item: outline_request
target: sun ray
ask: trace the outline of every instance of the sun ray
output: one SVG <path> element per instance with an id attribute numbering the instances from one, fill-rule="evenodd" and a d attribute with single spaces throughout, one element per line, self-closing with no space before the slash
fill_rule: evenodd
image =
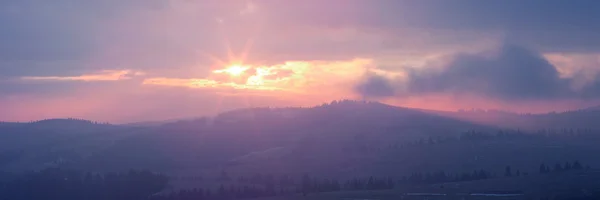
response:
<path id="1" fill-rule="evenodd" d="M 213 73 L 224 73 L 228 74 L 232 76 L 238 76 L 242 75 L 245 71 L 249 69 L 250 67 L 239 65 L 232 65 L 228 67 L 227 68 L 218 70 L 214 70 Z"/>
<path id="2" fill-rule="evenodd" d="M 235 57 L 232 49 L 231 46 L 229 39 L 225 38 L 224 37 L 225 48 L 226 46 L 227 56 L 228 60 L 235 60 Z"/>
<path id="3" fill-rule="evenodd" d="M 254 40 L 252 39 L 248 39 L 245 44 L 243 50 L 241 54 L 240 59 L 242 63 L 245 62 L 249 54 L 249 52 L 252 47 L 254 43 Z"/>
<path id="4" fill-rule="evenodd" d="M 228 64 L 228 63 L 210 54 L 206 53 L 199 53 L 202 55 L 208 58 L 209 59 L 218 66 L 220 67 L 223 66 L 227 66 Z"/>

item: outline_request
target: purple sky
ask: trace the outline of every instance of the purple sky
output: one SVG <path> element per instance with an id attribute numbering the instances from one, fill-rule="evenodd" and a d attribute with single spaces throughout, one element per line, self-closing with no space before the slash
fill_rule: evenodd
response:
<path id="1" fill-rule="evenodd" d="M 491 108 L 527 112 L 571 109 L 596 104 L 600 97 L 600 53 L 600 2 L 595 0 L 565 1 L 561 0 L 495 1 L 463 0 L 311 0 L 297 1 L 263 0 L 4 0 L 0 5 L 0 121 L 24 121 L 58 117 L 74 117 L 113 122 L 125 122 L 166 119 L 207 115 L 231 109 L 252 106 L 310 106 L 337 99 L 371 99 L 402 106 L 450 110 L 462 108 Z"/>

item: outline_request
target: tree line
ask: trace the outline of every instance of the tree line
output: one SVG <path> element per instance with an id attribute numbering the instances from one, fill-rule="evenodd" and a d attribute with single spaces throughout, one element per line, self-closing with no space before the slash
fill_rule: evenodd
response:
<path id="1" fill-rule="evenodd" d="M 236 186 L 232 185 L 228 186 L 221 185 L 215 191 L 208 188 L 203 188 L 185 189 L 164 194 L 153 195 L 150 200 L 186 200 L 209 199 L 218 199 L 222 200 L 233 199 L 241 199 L 263 197 L 288 195 L 292 194 L 301 193 L 305 194 L 314 193 L 338 191 L 342 190 L 340 183 L 334 179 L 320 179 L 306 175 L 303 176 L 300 184 L 296 185 L 291 176 L 281 176 L 278 184 L 275 180 L 274 176 L 270 175 L 263 175 L 257 174 L 249 178 L 242 176 L 237 179 L 245 184 L 249 183 L 252 185 Z M 372 178 L 365 183 L 369 189 L 378 189 L 379 181 Z M 292 187 L 287 186 L 291 183 Z"/>
<path id="2" fill-rule="evenodd" d="M 472 130 L 464 132 L 456 136 L 430 136 L 408 141 L 384 145 L 354 144 L 342 147 L 342 151 L 350 151 L 362 153 L 375 153 L 383 151 L 402 149 L 408 147 L 426 147 L 432 145 L 465 142 L 470 143 L 488 141 L 516 141 L 520 140 L 531 141 L 556 140 L 563 140 L 567 139 L 572 140 L 596 140 L 600 139 L 600 134 L 596 131 L 591 129 L 575 128 L 564 128 L 562 129 L 545 129 L 529 132 L 524 132 L 520 130 L 503 129 L 496 132 L 484 132 Z M 359 141 L 358 137 L 356 140 Z"/>
<path id="3" fill-rule="evenodd" d="M 397 183 L 404 184 L 432 184 L 450 182 L 458 182 L 465 181 L 482 180 L 496 177 L 490 172 L 482 169 L 480 170 L 475 170 L 472 172 L 466 172 L 453 174 L 442 171 L 435 172 L 421 173 L 413 173 L 409 176 L 405 176 L 400 179 Z"/>
<path id="4" fill-rule="evenodd" d="M 238 177 L 238 182 L 245 184 L 253 184 L 258 186 L 231 186 L 227 187 L 221 186 L 215 191 L 200 188 L 188 190 L 181 190 L 177 192 L 172 192 L 168 194 L 154 196 L 153 199 L 160 200 L 224 199 L 238 199 L 296 194 L 300 193 L 306 195 L 313 193 L 340 191 L 379 190 L 393 189 L 397 185 L 406 186 L 404 185 L 435 184 L 453 182 L 459 182 L 492 179 L 502 177 L 509 177 L 528 176 L 529 172 L 522 172 L 518 170 L 513 171 L 512 166 L 505 166 L 503 174 L 497 175 L 489 171 L 481 169 L 470 172 L 456 173 L 448 173 L 443 171 L 419 173 L 414 173 L 396 180 L 390 177 L 386 178 L 378 178 L 374 177 L 362 178 L 354 178 L 347 180 L 341 184 L 337 179 L 321 179 L 316 177 L 312 177 L 306 174 L 302 176 L 300 182 L 296 182 L 290 175 L 283 175 L 278 178 L 272 175 L 264 175 L 258 174 L 248 177 Z M 574 161 L 573 163 L 567 162 L 563 165 L 558 164 L 552 169 L 548 168 L 545 164 L 541 164 L 543 169 L 540 173 L 562 172 L 574 170 L 581 170 L 586 168 L 578 161 Z M 220 176 L 225 176 L 226 172 L 222 172 Z"/>
<path id="5" fill-rule="evenodd" d="M 253 186 L 234 186 L 232 185 L 227 187 L 222 185 L 215 190 L 208 188 L 204 188 L 184 189 L 177 191 L 173 191 L 166 193 L 162 194 L 158 194 L 148 197 L 148 200 L 196 200 L 209 199 L 214 200 L 241 199 L 263 197 L 276 196 L 297 193 L 293 190 L 281 188 L 277 191 L 274 187 L 270 188 Z"/>
<path id="6" fill-rule="evenodd" d="M 372 177 L 370 177 L 367 179 L 353 178 L 353 179 L 346 181 L 342 188 L 345 190 L 376 190 L 393 189 L 395 185 L 395 181 L 391 178 L 384 179 L 380 179 Z"/>
<path id="7" fill-rule="evenodd" d="M 44 199 L 77 200 L 141 200 L 146 199 L 150 196 L 161 191 L 167 186 L 168 180 L 166 176 L 146 171 L 141 171 L 131 170 L 125 173 L 109 173 L 104 175 L 88 173 L 84 173 L 74 170 L 68 170 L 56 168 L 51 168 L 36 172 L 32 172 L 1 182 L 0 183 L 0 200 L 21 200 Z"/>
<path id="8" fill-rule="evenodd" d="M 122 173 L 97 174 L 56 168 L 51 168 L 40 171 L 32 172 L 17 176 L 7 174 L 0 177 L 0 200 L 60 199 L 65 200 L 102 200 L 106 199 L 117 200 L 187 200 L 210 199 L 225 200 L 287 195 L 300 193 L 305 194 L 338 191 L 345 190 L 349 191 L 364 190 L 381 190 L 392 189 L 398 185 L 434 184 L 452 182 L 470 181 L 497 178 L 501 176 L 482 169 L 469 172 L 451 174 L 443 171 L 420 173 L 414 173 L 397 180 L 391 177 L 383 178 L 372 177 L 362 178 L 353 178 L 341 182 L 335 179 L 312 177 L 306 174 L 301 177 L 299 182 L 294 181 L 293 176 L 283 175 L 277 179 L 272 175 L 263 175 L 257 174 L 250 177 L 238 177 L 238 185 L 221 186 L 214 188 L 201 188 L 187 189 L 169 192 L 164 192 L 168 185 L 169 180 L 167 176 L 144 170 L 140 171 L 132 170 Z M 578 161 L 561 163 L 556 163 L 553 168 L 543 163 L 539 166 L 539 173 L 544 174 L 583 170 L 589 168 Z M 514 171 L 510 166 L 505 166 L 504 177 L 523 176 L 529 175 L 518 170 Z M 223 171 L 222 176 L 227 175 Z"/>
<path id="9" fill-rule="evenodd" d="M 561 163 L 556 163 L 552 169 L 549 165 L 542 163 L 539 168 L 539 173 L 543 174 L 552 173 L 571 171 L 581 170 L 591 168 L 588 166 L 584 167 L 579 161 L 574 161 L 573 163 L 567 162 L 563 165 L 559 164 Z"/>

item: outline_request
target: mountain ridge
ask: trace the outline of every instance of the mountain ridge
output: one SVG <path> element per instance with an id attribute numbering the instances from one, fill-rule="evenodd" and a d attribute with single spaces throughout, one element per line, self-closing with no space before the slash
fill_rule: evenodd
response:
<path id="1" fill-rule="evenodd" d="M 352 100 L 343 99 L 341 100 L 334 100 L 330 102 L 306 107 L 253 107 L 234 109 L 234 110 L 222 112 L 212 116 L 203 116 L 183 118 L 178 118 L 162 120 L 143 121 L 124 123 L 119 123 L 99 122 L 91 120 L 75 118 L 51 118 L 25 122 L 15 121 L 0 121 L 0 124 L 25 124 L 40 123 L 56 121 L 63 121 L 67 122 L 71 121 L 78 122 L 87 122 L 97 124 L 129 126 L 138 126 L 142 127 L 149 126 L 158 126 L 170 123 L 175 123 L 183 121 L 203 120 L 209 118 L 216 118 L 229 115 L 233 115 L 237 113 L 251 112 L 257 110 L 267 110 L 279 112 L 284 111 L 308 109 L 314 108 L 325 107 L 340 104 L 353 104 L 358 105 L 362 104 L 369 105 L 377 105 L 393 109 L 398 109 L 415 110 L 430 113 L 447 113 L 456 114 L 456 113 L 471 114 L 476 113 L 501 114 L 523 116 L 541 116 L 553 114 L 558 114 L 591 111 L 600 111 L 600 105 L 596 106 L 585 107 L 577 109 L 564 111 L 549 111 L 542 113 L 520 113 L 494 109 L 461 109 L 454 111 L 435 110 L 423 108 L 416 108 L 406 107 L 382 103 L 377 101 Z"/>
<path id="2" fill-rule="evenodd" d="M 345 166 L 341 173 L 353 173 L 361 168 L 367 171 L 390 171 L 394 167 L 402 168 L 401 172 L 435 166 L 431 164 L 439 161 L 421 158 L 422 162 L 404 166 L 390 158 L 416 159 L 415 154 L 427 157 L 437 154 L 449 154 L 448 158 L 467 159 L 466 163 L 475 163 L 469 156 L 482 157 L 476 153 L 488 147 L 498 148 L 493 152 L 503 155 L 507 153 L 505 145 L 517 145 L 505 140 L 501 145 L 493 143 L 475 147 L 450 145 L 422 148 L 410 145 L 431 143 L 459 138 L 463 133 L 495 133 L 501 130 L 516 130 L 509 127 L 496 124 L 488 125 L 469 121 L 453 116 L 447 116 L 418 109 L 393 106 L 376 102 L 352 101 L 334 101 L 334 102 L 306 108 L 251 108 L 225 112 L 217 116 L 172 122 L 157 126 L 146 126 L 108 125 L 80 122 L 86 125 L 70 128 L 54 125 L 44 129 L 32 128 L 39 124 L 24 124 L 17 129 L 0 126 L 0 152 L 8 152 L 0 155 L 0 169 L 19 170 L 35 169 L 45 166 L 57 166 L 84 169 L 92 171 L 118 171 L 133 168 L 148 168 L 152 170 L 171 173 L 190 171 L 201 173 L 218 173 L 217 169 L 226 169 L 240 173 L 257 173 L 264 169 L 278 170 L 282 173 L 297 173 L 309 169 L 326 174 L 336 167 Z M 595 112 L 575 112 L 568 115 L 568 121 L 557 123 L 563 115 L 525 116 L 534 118 L 531 122 L 546 124 L 546 118 L 552 119 L 553 124 L 585 125 L 573 120 L 583 118 L 585 123 L 594 122 Z M 538 147 L 525 142 L 517 146 L 533 152 L 551 151 L 557 145 L 540 142 Z M 40 124 L 74 123 L 79 121 L 48 120 Z M 376 166 L 367 166 L 363 163 L 384 163 Z M 396 148 L 408 148 L 407 152 L 399 152 Z M 517 118 L 509 123 L 518 122 L 522 119 Z M 478 165 L 468 164 L 469 168 Z M 574 156 L 569 154 L 560 157 Z"/>

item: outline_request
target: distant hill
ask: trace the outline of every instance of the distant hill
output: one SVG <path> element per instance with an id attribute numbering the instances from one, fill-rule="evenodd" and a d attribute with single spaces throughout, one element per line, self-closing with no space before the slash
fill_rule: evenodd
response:
<path id="1" fill-rule="evenodd" d="M 125 137 L 136 130 L 132 128 L 94 122 L 86 120 L 76 119 L 47 119 L 38 121 L 23 123 L 0 123 L 0 169 L 11 170 L 21 170 L 38 169 L 70 162 L 77 162 L 94 152 L 100 149 L 106 148 L 120 138 Z"/>
<path id="2" fill-rule="evenodd" d="M 600 119 L 600 106 L 599 106 L 564 112 L 553 112 L 541 114 L 520 114 L 494 110 L 478 110 L 451 112 L 435 111 L 424 111 L 432 114 L 480 124 L 491 125 L 507 128 L 531 130 L 550 129 L 591 129 L 600 130 L 600 123 L 597 123 L 596 119 Z"/>
<path id="3" fill-rule="evenodd" d="M 56 119 L 46 119 L 37 121 L 27 122 L 0 122 L 0 128 L 30 129 L 53 130 L 58 130 L 56 129 L 65 130 L 72 130 L 83 131 L 95 129 L 100 128 L 104 128 L 113 127 L 113 125 L 106 123 L 101 123 L 87 120 L 79 119 L 62 119 L 58 118 Z"/>
<path id="4" fill-rule="evenodd" d="M 320 149 L 335 152 L 359 142 L 371 145 L 386 145 L 417 140 L 421 138 L 455 136 L 468 130 L 496 130 L 490 127 L 434 115 L 411 109 L 391 106 L 379 103 L 352 101 L 336 101 L 331 103 L 308 108 L 258 108 L 242 109 L 223 113 L 214 117 L 168 123 L 152 129 L 149 133 L 119 141 L 114 147 L 102 154 L 97 155 L 84 164 L 88 167 L 109 168 L 118 168 L 120 164 L 129 163 L 133 166 L 160 166 L 160 170 L 177 169 L 194 169 L 227 165 L 233 160 L 246 161 L 251 157 L 264 157 L 255 152 L 264 152 L 269 149 L 288 152 L 292 149 L 294 154 L 302 152 L 314 145 L 312 150 Z"/>
<path id="5" fill-rule="evenodd" d="M 600 160 L 589 153 L 600 150 L 599 146 L 593 139 L 579 138 L 528 138 L 463 141 L 458 139 L 466 132 L 495 134 L 499 131 L 526 125 L 533 130 L 537 127 L 560 127 L 579 123 L 580 127 L 596 127 L 591 122 L 597 119 L 595 111 L 577 111 L 564 113 L 540 115 L 523 115 L 504 113 L 500 115 L 502 120 L 486 121 L 477 118 L 490 114 L 429 111 L 399 107 L 373 102 L 343 100 L 306 108 L 253 108 L 236 110 L 211 117 L 183 120 L 150 126 L 110 125 L 73 120 L 50 120 L 38 122 L 0 125 L 0 150 L 0 169 L 18 170 L 35 169 L 51 166 L 78 168 L 93 171 L 121 171 L 131 169 L 148 169 L 181 176 L 199 175 L 210 176 L 226 171 L 232 176 L 249 175 L 258 173 L 289 174 L 308 173 L 340 177 L 373 175 L 390 176 L 400 176 L 410 172 L 443 170 L 456 171 L 471 171 L 476 169 L 501 170 L 507 164 L 528 172 L 535 171 L 540 163 L 564 162 L 578 159 L 593 166 L 600 165 Z M 534 134 L 538 132 L 523 130 L 522 134 Z"/>
<path id="6" fill-rule="evenodd" d="M 382 134 L 392 132 L 407 135 L 418 132 L 422 134 L 447 134 L 458 133 L 473 129 L 482 129 L 490 127 L 464 121 L 435 115 L 414 109 L 392 106 L 375 102 L 370 102 L 343 100 L 308 108 L 258 108 L 242 109 L 223 113 L 213 118 L 202 118 L 197 120 L 176 122 L 177 126 L 193 125 L 200 127 L 210 126 L 212 131 L 226 131 L 233 133 L 240 130 L 268 134 L 281 131 L 296 132 L 327 131 L 332 133 L 347 134 L 351 132 L 378 132 L 372 134 Z M 176 123 L 171 123 L 164 126 L 171 126 Z"/>

